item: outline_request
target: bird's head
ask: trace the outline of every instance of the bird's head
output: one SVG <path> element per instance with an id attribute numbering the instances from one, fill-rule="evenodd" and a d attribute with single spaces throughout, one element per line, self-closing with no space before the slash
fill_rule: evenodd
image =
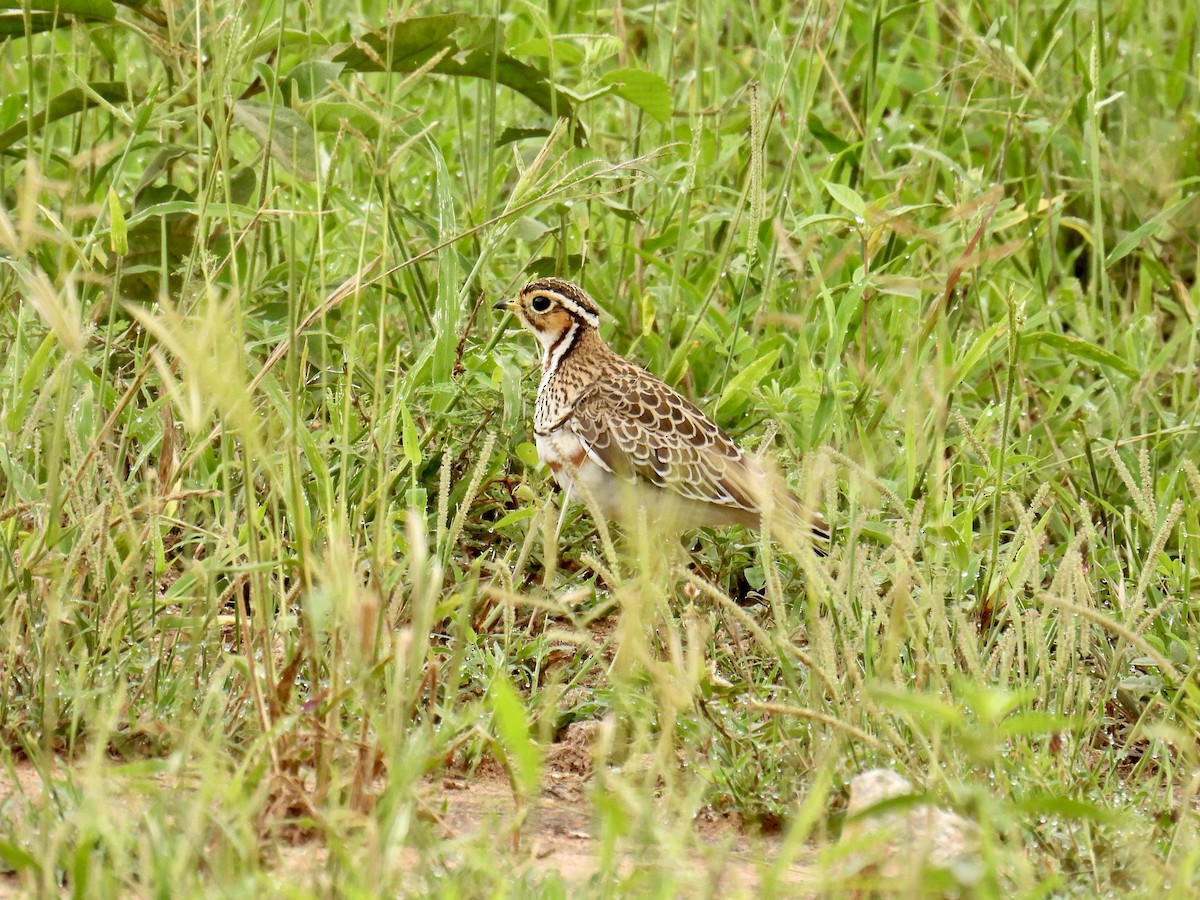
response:
<path id="1" fill-rule="evenodd" d="M 516 298 L 497 303 L 494 308 L 514 311 L 523 326 L 535 335 L 544 348 L 551 349 L 573 328 L 598 330 L 601 312 L 593 299 L 580 287 L 571 282 L 558 278 L 550 277 L 531 281 L 523 287 Z"/>

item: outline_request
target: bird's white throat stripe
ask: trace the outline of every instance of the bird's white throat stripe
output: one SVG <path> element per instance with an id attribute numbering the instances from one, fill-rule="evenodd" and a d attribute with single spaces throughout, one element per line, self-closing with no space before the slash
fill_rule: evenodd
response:
<path id="1" fill-rule="evenodd" d="M 558 294 L 557 298 L 562 306 L 575 317 L 581 319 L 593 328 L 599 328 L 599 316 L 592 312 L 586 309 L 574 300 L 564 295 Z"/>
<path id="2" fill-rule="evenodd" d="M 573 318 L 570 326 L 554 344 L 547 348 L 545 357 L 544 370 L 547 376 L 557 371 L 563 357 L 568 353 L 575 343 L 580 327 L 579 322 Z"/>

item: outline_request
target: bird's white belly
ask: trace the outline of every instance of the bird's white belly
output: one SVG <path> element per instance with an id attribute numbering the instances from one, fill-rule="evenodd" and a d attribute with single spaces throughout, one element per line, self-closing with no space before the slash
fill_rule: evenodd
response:
<path id="1" fill-rule="evenodd" d="M 619 521 L 630 521 L 640 510 L 649 515 L 649 524 L 673 529 L 713 523 L 715 517 L 706 506 L 684 498 L 676 492 L 652 486 L 638 480 L 619 477 L 592 458 L 583 442 L 566 428 L 549 435 L 537 435 L 535 441 L 540 460 L 548 466 L 569 500 L 587 505 L 584 489 L 605 517 Z"/>
<path id="2" fill-rule="evenodd" d="M 560 487 L 566 492 L 571 500 L 584 503 L 584 491 L 579 488 L 580 483 L 607 516 L 614 516 L 621 506 L 619 494 L 621 486 L 627 486 L 623 479 L 618 479 L 591 458 L 584 444 L 571 431 L 561 430 L 550 435 L 536 435 L 535 443 L 539 459 L 549 467 Z"/>

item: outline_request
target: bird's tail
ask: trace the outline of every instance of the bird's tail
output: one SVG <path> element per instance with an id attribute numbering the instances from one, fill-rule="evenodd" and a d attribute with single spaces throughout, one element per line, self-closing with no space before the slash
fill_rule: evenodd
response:
<path id="1" fill-rule="evenodd" d="M 814 504 L 807 502 L 791 489 L 779 474 L 772 470 L 769 463 L 760 461 L 762 477 L 755 480 L 754 499 L 760 511 L 761 525 L 765 525 L 772 534 L 791 550 L 796 551 L 802 545 L 806 545 L 818 556 L 827 557 L 831 539 L 830 527 L 824 518 L 813 508 Z"/>

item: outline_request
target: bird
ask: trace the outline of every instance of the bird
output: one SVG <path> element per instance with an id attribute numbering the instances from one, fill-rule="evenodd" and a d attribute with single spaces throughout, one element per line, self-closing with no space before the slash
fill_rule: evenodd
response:
<path id="1" fill-rule="evenodd" d="M 528 282 L 514 298 L 498 302 L 493 308 L 514 312 L 521 325 L 535 336 L 542 348 L 542 364 L 533 422 L 537 453 L 569 499 L 591 500 L 608 519 L 627 522 L 640 507 L 655 524 L 673 522 L 682 527 L 741 525 L 760 528 L 766 508 L 772 509 L 771 526 L 797 524 L 814 539 L 810 545 L 820 553 L 830 537 L 826 524 L 754 456 L 744 452 L 724 430 L 688 399 L 646 370 L 613 351 L 600 335 L 601 308 L 581 286 L 559 277 L 545 277 Z"/>

